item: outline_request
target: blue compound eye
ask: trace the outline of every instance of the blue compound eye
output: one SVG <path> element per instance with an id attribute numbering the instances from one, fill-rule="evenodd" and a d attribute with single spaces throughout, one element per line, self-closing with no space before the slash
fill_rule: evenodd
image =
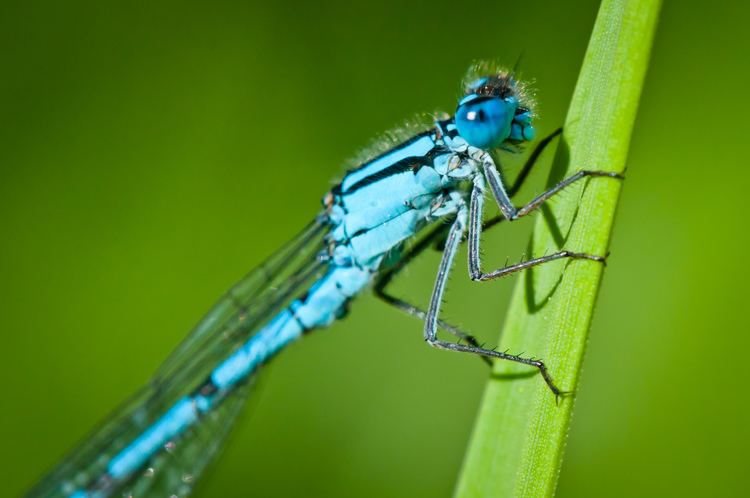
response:
<path id="1" fill-rule="evenodd" d="M 456 112 L 455 121 L 459 133 L 470 145 L 483 149 L 488 149 L 496 147 L 509 137 L 511 133 L 511 128 L 516 106 L 514 100 L 504 100 L 498 97 L 482 97 L 475 95 L 470 95 L 461 101 Z"/>

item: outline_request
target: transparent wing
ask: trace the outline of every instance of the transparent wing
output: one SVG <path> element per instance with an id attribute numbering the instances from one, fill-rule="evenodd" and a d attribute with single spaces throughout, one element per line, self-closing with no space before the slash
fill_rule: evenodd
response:
<path id="1" fill-rule="evenodd" d="M 299 291 L 319 274 L 322 266 L 316 259 L 323 248 L 323 238 L 327 228 L 317 216 L 305 229 L 262 264 L 254 269 L 224 295 L 205 316 L 191 333 L 164 362 L 157 372 L 152 382 L 160 389 L 170 389 L 172 384 L 183 385 L 187 377 L 193 378 L 199 371 L 208 374 L 219 359 L 223 359 L 277 312 Z"/>
<path id="2" fill-rule="evenodd" d="M 165 361 L 148 384 L 117 410 L 29 492 L 28 496 L 67 496 L 78 490 L 93 487 L 102 491 L 97 497 L 127 491 L 132 497 L 186 495 L 195 479 L 216 453 L 240 410 L 251 382 L 245 383 L 227 394 L 223 402 L 177 439 L 171 442 L 126 483 L 107 481 L 106 471 L 109 460 L 137 437 L 177 401 L 201 385 L 218 363 L 248 340 L 254 333 L 322 275 L 327 265 L 319 260 L 326 228 L 320 215 L 296 237 L 239 282 L 220 299 L 189 335 Z"/>

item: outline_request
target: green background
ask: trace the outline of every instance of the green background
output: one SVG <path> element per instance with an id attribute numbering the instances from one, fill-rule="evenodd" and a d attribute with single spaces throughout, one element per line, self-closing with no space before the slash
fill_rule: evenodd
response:
<path id="1" fill-rule="evenodd" d="M 522 74 L 535 81 L 542 136 L 562 123 L 596 11 L 597 1 L 468 3 L 328 2 L 318 5 L 276 1 L 261 5 L 239 2 L 4 2 L 0 10 L 0 309 L 2 405 L 0 412 L 0 476 L 5 496 L 21 493 L 117 404 L 138 388 L 223 291 L 304 225 L 317 211 L 321 196 L 342 173 L 342 162 L 377 134 L 418 112 L 454 108 L 460 79 L 473 59 L 496 58 L 512 65 L 522 53 Z M 740 496 L 746 487 L 748 431 L 746 278 L 748 154 L 748 10 L 742 3 L 682 1 L 665 4 L 632 143 L 629 168 L 559 484 L 558 496 Z M 196 496 L 332 497 L 357 496 L 420 497 L 450 496 L 488 371 L 480 361 L 426 347 L 419 323 L 365 295 L 346 320 L 289 348 L 269 369 L 222 457 L 198 486 Z M 513 281 L 476 285 L 455 272 L 446 316 L 495 343 Z M 488 266 L 520 258 L 532 223 L 522 222 L 486 235 Z M 439 256 L 427 253 L 397 285 L 398 292 L 420 303 L 426 302 Z M 519 196 L 526 200 L 542 185 L 547 171 L 540 169 Z M 508 160 L 511 176 L 520 161 Z"/>

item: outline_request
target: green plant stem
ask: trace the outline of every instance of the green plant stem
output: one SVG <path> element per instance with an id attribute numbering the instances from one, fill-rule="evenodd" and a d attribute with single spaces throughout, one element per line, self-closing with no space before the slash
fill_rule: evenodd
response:
<path id="1" fill-rule="evenodd" d="M 549 185 L 580 169 L 596 169 L 623 172 L 660 5 L 660 0 L 603 0 L 599 11 L 567 117 L 563 136 L 553 164 Z M 487 386 L 456 491 L 456 498 L 491 497 L 540 497 L 554 495 L 575 396 L 556 399 L 536 372 L 509 362 L 498 362 Z M 503 332 L 500 349 L 532 352 L 545 360 L 556 383 L 564 390 L 575 390 L 577 383 L 603 268 L 601 264 L 586 260 L 552 262 L 526 272 L 516 286 Z M 529 251 L 535 255 L 563 248 L 600 255 L 607 254 L 611 230 L 622 181 L 606 178 L 592 178 L 571 187 L 544 206 L 535 227 Z"/>

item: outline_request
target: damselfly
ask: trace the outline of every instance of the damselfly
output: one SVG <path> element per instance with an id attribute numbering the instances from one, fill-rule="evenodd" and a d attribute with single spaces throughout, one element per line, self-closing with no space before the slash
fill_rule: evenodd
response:
<path id="1" fill-rule="evenodd" d="M 324 196 L 322 210 L 300 234 L 226 293 L 159 369 L 150 383 L 132 398 L 30 491 L 29 496 L 103 497 L 184 496 L 218 450 L 243 403 L 255 372 L 281 349 L 308 332 L 331 324 L 345 314 L 352 299 L 372 284 L 376 294 L 389 304 L 424 320 L 424 339 L 435 348 L 476 354 L 491 362 L 495 358 L 535 366 L 554 395 L 560 394 L 543 362 L 481 347 L 472 336 L 438 318 L 449 272 L 464 236 L 468 237 L 469 273 L 474 281 L 491 280 L 556 259 L 573 258 L 604 261 L 600 256 L 564 250 L 485 273 L 480 265 L 480 237 L 482 230 L 503 219 L 512 221 L 527 215 L 569 185 L 586 176 L 618 177 L 611 172 L 581 170 L 519 208 L 510 201 L 551 136 L 538 145 L 512 185 L 506 185 L 496 158 L 502 152 L 515 153 L 534 137 L 533 105 L 523 84 L 511 73 L 481 63 L 470 70 L 454 116 L 438 118 L 424 128 L 398 134 L 347 172 L 342 181 Z M 417 254 L 436 243 L 442 245 L 443 253 L 428 308 L 423 310 L 389 294 L 387 285 Z M 488 189 L 503 215 L 483 224 L 484 196 Z M 439 327 L 458 338 L 455 342 L 436 337 Z M 407 247 L 404 243 L 420 234 L 418 242 Z"/>

